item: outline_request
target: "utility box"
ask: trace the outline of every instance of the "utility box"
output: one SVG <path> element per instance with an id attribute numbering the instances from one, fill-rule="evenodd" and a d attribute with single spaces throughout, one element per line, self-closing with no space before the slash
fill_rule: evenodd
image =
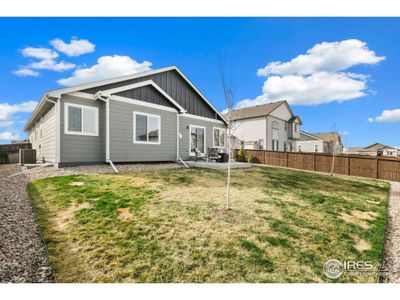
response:
<path id="1" fill-rule="evenodd" d="M 36 162 L 36 150 L 34 149 L 19 149 L 19 162 L 21 165 L 30 164 L 35 164 Z"/>

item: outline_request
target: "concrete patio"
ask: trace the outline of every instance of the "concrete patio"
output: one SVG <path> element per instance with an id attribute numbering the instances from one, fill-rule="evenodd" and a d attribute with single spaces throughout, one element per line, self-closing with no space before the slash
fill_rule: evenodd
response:
<path id="1" fill-rule="evenodd" d="M 206 168 L 220 170 L 224 170 L 228 168 L 228 163 L 226 162 L 222 163 L 218 162 L 195 161 L 185 161 L 186 164 L 190 167 L 202 168 Z M 241 162 L 231 162 L 231 168 L 234 169 L 247 168 L 251 168 L 253 164 Z"/>

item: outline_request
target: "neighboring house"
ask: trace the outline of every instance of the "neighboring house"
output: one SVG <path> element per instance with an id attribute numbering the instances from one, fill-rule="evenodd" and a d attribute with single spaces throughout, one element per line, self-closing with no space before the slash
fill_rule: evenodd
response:
<path id="1" fill-rule="evenodd" d="M 309 133 L 302 131 L 300 134 L 300 140 L 296 142 L 296 152 L 307 152 L 328 153 L 335 153 L 335 154 L 343 152 L 343 144 L 340 135 L 336 132 Z"/>
<path id="2" fill-rule="evenodd" d="M 300 117 L 294 115 L 287 101 L 279 101 L 265 104 L 231 111 L 232 131 L 231 129 L 232 137 L 231 142 L 234 148 L 254 149 L 259 150 L 286 151 L 290 152 L 294 151 L 295 141 L 300 138 L 300 127 L 302 124 Z"/>
<path id="3" fill-rule="evenodd" d="M 382 144 L 380 143 L 375 143 L 371 145 L 366 147 L 349 147 L 347 151 L 348 154 L 359 155 L 380 156 L 400 157 L 400 149 Z"/>
<path id="4" fill-rule="evenodd" d="M 177 67 L 173 66 L 121 77 L 50 91 L 45 94 L 33 112 L 24 129 L 29 133 L 29 140 L 37 151 L 37 156 L 40 160 L 53 163 L 57 166 L 73 164 L 108 162 L 138 162 L 186 160 L 195 155 L 195 148 L 204 153 L 213 146 L 224 152 L 226 122 L 223 117 Z"/>

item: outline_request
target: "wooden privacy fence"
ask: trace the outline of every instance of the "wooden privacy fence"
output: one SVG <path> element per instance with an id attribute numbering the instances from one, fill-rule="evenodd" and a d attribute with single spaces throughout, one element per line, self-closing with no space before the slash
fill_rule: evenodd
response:
<path id="1" fill-rule="evenodd" d="M 354 156 L 340 155 L 335 155 L 334 168 L 334 173 L 339 174 L 395 181 L 400 181 L 400 159 L 381 157 Z M 244 150 L 246 159 L 252 156 L 252 162 L 262 164 L 287 167 L 298 169 L 331 173 L 333 154 L 311 153 L 285 152 L 280 152 L 261 150 Z M 236 156 L 237 154 L 239 150 L 236 150 Z"/>
<path id="2" fill-rule="evenodd" d="M 12 157 L 16 156 L 13 154 L 17 154 L 19 153 L 19 149 L 31 149 L 32 145 L 29 143 L 16 143 L 14 144 L 1 144 L 0 147 L 0 164 L 4 164 L 14 162 L 14 160 L 9 158 Z"/>

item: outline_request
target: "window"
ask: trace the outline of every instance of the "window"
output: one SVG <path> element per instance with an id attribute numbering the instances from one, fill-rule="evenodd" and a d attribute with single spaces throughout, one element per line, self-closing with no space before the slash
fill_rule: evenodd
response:
<path id="1" fill-rule="evenodd" d="M 202 153 L 205 153 L 205 143 L 206 145 L 205 136 L 205 127 L 190 125 L 190 154 L 193 155 L 195 154 L 195 149 L 196 149 Z"/>
<path id="2" fill-rule="evenodd" d="M 299 124 L 295 124 L 295 131 L 298 132 L 299 132 Z"/>
<path id="3" fill-rule="evenodd" d="M 298 150 L 297 148 L 298 152 L 302 152 L 301 145 L 298 145 Z"/>
<path id="4" fill-rule="evenodd" d="M 85 106 L 76 104 L 66 103 L 65 106 L 65 134 L 87 135 L 96 136 L 98 135 L 98 107 Z"/>
<path id="5" fill-rule="evenodd" d="M 278 151 L 279 147 L 278 139 L 279 137 L 279 125 L 277 121 L 273 121 L 272 124 L 272 150 L 274 151 Z"/>
<path id="6" fill-rule="evenodd" d="M 160 116 L 156 115 L 142 113 L 134 112 L 134 143 L 151 144 L 160 144 L 160 130 L 161 132 Z"/>
<path id="7" fill-rule="evenodd" d="M 287 152 L 288 148 L 287 150 L 287 142 L 284 142 L 284 152 Z"/>
<path id="8" fill-rule="evenodd" d="M 314 147 L 314 152 L 319 152 L 318 149 L 318 144 L 315 144 Z"/>
<path id="9" fill-rule="evenodd" d="M 272 151 L 278 151 L 279 147 L 279 142 L 276 140 L 272 140 Z"/>
<path id="10" fill-rule="evenodd" d="M 225 129 L 223 128 L 213 128 L 213 147 L 220 148 L 224 148 L 225 146 Z"/>

